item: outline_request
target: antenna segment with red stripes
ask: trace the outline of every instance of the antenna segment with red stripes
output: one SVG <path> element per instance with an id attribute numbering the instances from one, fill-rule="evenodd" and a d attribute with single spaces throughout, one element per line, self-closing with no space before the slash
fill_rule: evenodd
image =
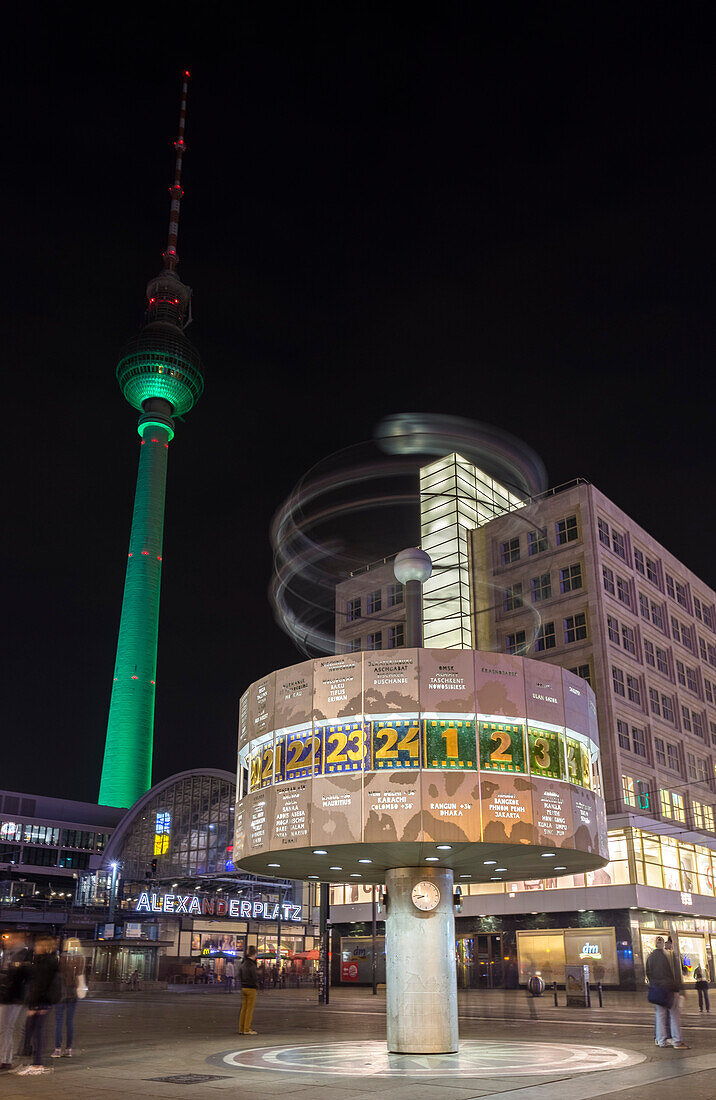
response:
<path id="1" fill-rule="evenodd" d="M 183 195 L 181 184 L 182 165 L 183 155 L 186 150 L 185 138 L 186 104 L 190 71 L 184 70 L 183 77 L 178 136 L 174 143 L 176 154 L 174 181 L 170 189 L 171 199 L 167 249 L 163 254 L 165 269 L 174 272 L 178 264 L 177 245 L 181 199 Z"/>

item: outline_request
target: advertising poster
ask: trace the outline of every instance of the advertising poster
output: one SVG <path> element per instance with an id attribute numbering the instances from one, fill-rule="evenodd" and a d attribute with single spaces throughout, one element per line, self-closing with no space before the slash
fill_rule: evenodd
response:
<path id="1" fill-rule="evenodd" d="M 362 715 L 362 654 L 344 654 L 335 656 L 317 659 L 313 662 L 314 670 L 313 697 L 313 718 L 317 721 Z"/>
<path id="2" fill-rule="evenodd" d="M 272 736 L 259 747 L 261 772 L 260 777 L 260 787 L 263 788 L 271 785 L 274 781 L 274 744 Z"/>
<path id="3" fill-rule="evenodd" d="M 361 843 L 363 818 L 362 807 L 362 775 L 345 775 L 332 777 L 325 776 L 313 781 L 311 816 L 311 846 L 322 847 L 329 845 Z"/>
<path id="4" fill-rule="evenodd" d="M 524 664 L 527 718 L 536 724 L 547 723 L 548 726 L 564 727 L 564 712 L 562 670 L 558 667 L 539 661 L 526 658 Z"/>
<path id="5" fill-rule="evenodd" d="M 571 789 L 574 830 L 574 845 L 577 850 L 598 854 L 599 850 L 599 844 L 595 795 L 590 791 L 581 789 L 579 790 Z"/>
<path id="6" fill-rule="evenodd" d="M 563 779 L 565 774 L 564 754 L 565 750 L 564 739 L 562 733 L 544 728 L 537 727 L 530 724 L 528 728 L 528 740 L 530 771 L 532 775 L 544 778 Z"/>
<path id="7" fill-rule="evenodd" d="M 341 937 L 341 982 L 369 984 L 372 982 L 372 937 Z M 379 983 L 385 982 L 385 936 L 376 936 L 376 976 Z"/>
<path id="8" fill-rule="evenodd" d="M 274 729 L 274 697 L 275 673 L 270 673 L 269 675 L 251 685 L 248 690 L 247 723 L 249 741 L 263 734 L 270 732 Z"/>
<path id="9" fill-rule="evenodd" d="M 423 767 L 430 769 L 447 769 L 451 768 L 477 770 L 477 749 L 475 723 L 474 719 L 441 719 L 423 719 Z"/>
<path id="10" fill-rule="evenodd" d="M 295 782 L 274 789 L 274 797 L 273 830 L 270 843 L 271 848 L 307 847 L 310 843 L 310 800 L 311 784 L 306 782 Z"/>
<path id="11" fill-rule="evenodd" d="M 409 768 L 416 769 L 420 767 L 420 751 L 419 720 L 412 718 L 396 719 L 374 720 L 365 724 L 370 730 L 370 768 L 377 770 L 404 769 Z"/>
<path id="12" fill-rule="evenodd" d="M 479 736 L 480 770 L 514 773 L 527 773 L 524 741 L 525 737 L 523 724 L 509 721 L 483 721 L 478 722 Z"/>
<path id="13" fill-rule="evenodd" d="M 477 711 L 479 715 L 500 716 L 524 719 L 526 715 L 525 689 L 521 659 L 507 654 L 474 652 L 474 661 Z"/>
<path id="14" fill-rule="evenodd" d="M 589 736 L 588 686 L 585 681 L 568 670 L 562 668 L 562 681 L 566 727 L 571 730 Z"/>
<path id="15" fill-rule="evenodd" d="M 508 843 L 517 844 L 536 843 L 536 830 L 534 826 L 532 803 L 532 794 L 533 784 L 527 777 L 504 775 L 489 775 L 481 774 L 480 779 L 483 837 L 484 843 Z"/>
<path id="16" fill-rule="evenodd" d="M 396 650 L 369 652 L 363 655 L 363 693 L 365 714 L 386 716 L 397 713 L 418 713 L 419 703 L 418 651 L 414 649 L 400 649 Z"/>
<path id="17" fill-rule="evenodd" d="M 275 677 L 274 721 L 276 730 L 284 730 L 299 726 L 305 727 L 310 724 L 313 707 L 313 661 L 309 660 L 277 671 Z"/>
<path id="18" fill-rule="evenodd" d="M 316 774 L 329 774 L 362 771 L 366 754 L 366 741 L 362 720 L 349 719 L 341 722 L 321 723 L 315 725 L 315 735 L 321 747 L 318 752 Z"/>
<path id="19" fill-rule="evenodd" d="M 457 839 L 464 843 L 479 842 L 481 838 L 480 792 L 477 772 L 461 772 L 449 774 L 434 771 L 431 775 L 424 772 L 421 776 L 422 798 L 422 825 L 424 841 L 453 842 Z"/>
<path id="20" fill-rule="evenodd" d="M 277 739 L 277 757 L 281 765 L 281 780 L 286 781 L 310 777 L 316 772 L 321 772 L 321 745 L 320 738 L 314 734 L 313 728 L 289 733 Z"/>
<path id="21" fill-rule="evenodd" d="M 537 843 L 550 847 L 561 848 L 574 848 L 574 836 L 573 817 L 570 788 L 566 784 L 540 779 L 532 775 L 532 801 L 534 822 L 537 835 Z"/>
<path id="22" fill-rule="evenodd" d="M 364 843 L 384 843 L 406 841 L 418 842 L 421 837 L 421 821 L 420 772 L 396 771 L 388 772 L 377 771 L 364 774 Z"/>
<path id="23" fill-rule="evenodd" d="M 455 716 L 464 715 L 474 716 L 475 710 L 474 653 L 470 650 L 437 651 L 425 648 L 420 654 L 419 660 L 420 664 L 420 711 L 427 716 L 446 714 Z"/>

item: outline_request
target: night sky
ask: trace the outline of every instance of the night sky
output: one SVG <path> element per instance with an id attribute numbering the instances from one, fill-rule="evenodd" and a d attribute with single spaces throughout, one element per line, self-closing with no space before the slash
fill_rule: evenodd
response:
<path id="1" fill-rule="evenodd" d="M 188 332 L 205 363 L 206 393 L 178 430 L 169 455 L 153 778 L 195 766 L 235 767 L 237 698 L 252 679 L 299 657 L 272 619 L 265 593 L 272 569 L 268 527 L 273 513 L 304 470 L 338 448 L 368 440 L 382 415 L 411 411 L 453 413 L 492 423 L 523 439 L 542 455 L 553 486 L 578 476 L 588 478 L 715 588 L 713 544 L 716 191 L 714 39 L 707 6 L 534 4 L 508 12 L 493 5 L 436 5 L 427 16 L 403 5 L 232 5 L 207 2 L 194 7 L 132 10 L 65 6 L 4 29 L 3 128 L 5 535 L 2 541 L 5 641 L 0 787 L 92 800 L 98 792 L 139 446 L 136 419 L 114 380 L 118 351 L 142 323 L 144 285 L 162 266 L 182 68 L 191 68 L 179 272 L 194 289 L 194 322 Z"/>

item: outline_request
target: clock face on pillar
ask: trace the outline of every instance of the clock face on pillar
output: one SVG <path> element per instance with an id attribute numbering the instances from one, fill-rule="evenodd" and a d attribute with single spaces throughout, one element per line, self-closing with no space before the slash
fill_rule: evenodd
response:
<path id="1" fill-rule="evenodd" d="M 414 886 L 412 890 L 411 896 L 413 903 L 418 910 L 426 912 L 434 910 L 439 904 L 441 895 L 438 887 L 433 881 L 421 881 Z"/>

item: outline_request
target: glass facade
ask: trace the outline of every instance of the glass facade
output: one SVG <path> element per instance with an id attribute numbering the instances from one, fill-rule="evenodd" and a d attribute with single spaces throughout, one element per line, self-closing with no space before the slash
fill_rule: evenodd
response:
<path id="1" fill-rule="evenodd" d="M 149 876 L 161 880 L 176 876 L 181 878 L 221 873 L 234 870 L 232 858 L 235 791 L 234 784 L 216 776 L 196 774 L 186 777 L 157 793 L 137 815 L 123 838 L 121 856 L 123 877 L 126 882 L 141 882 Z"/>

